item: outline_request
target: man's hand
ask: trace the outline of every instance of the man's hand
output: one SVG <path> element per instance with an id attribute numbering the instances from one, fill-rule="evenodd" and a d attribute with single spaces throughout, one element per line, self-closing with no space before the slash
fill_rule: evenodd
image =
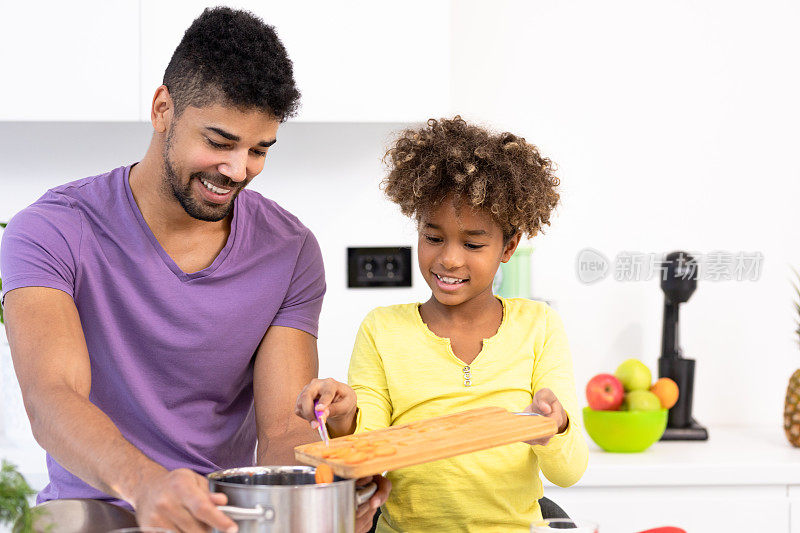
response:
<path id="1" fill-rule="evenodd" d="M 568 417 L 561 404 L 553 392 L 547 388 L 543 388 L 536 393 L 531 404 L 525 408 L 524 412 L 537 413 L 554 420 L 557 424 L 559 434 L 563 433 L 566 429 L 568 425 Z M 547 445 L 552 437 L 543 437 L 543 438 L 525 441 L 528 445 Z"/>
<path id="2" fill-rule="evenodd" d="M 356 414 L 356 395 L 352 388 L 331 378 L 325 379 L 314 379 L 302 390 L 297 399 L 295 409 L 295 413 L 300 417 L 311 422 L 311 426 L 316 429 L 318 425 L 314 415 L 314 405 L 316 401 L 320 409 L 324 414 L 331 437 L 335 437 L 352 434 L 354 429 Z"/>
<path id="3" fill-rule="evenodd" d="M 220 493 L 210 493 L 208 480 L 188 469 L 176 469 L 162 474 L 143 483 L 133 497 L 132 503 L 135 509 L 138 523 L 142 526 L 159 526 L 186 533 L 207 533 L 209 526 L 228 533 L 234 533 L 239 530 L 235 523 L 215 507 L 227 504 L 227 496 Z"/>
<path id="4" fill-rule="evenodd" d="M 373 518 L 378 508 L 385 503 L 391 489 L 391 482 L 383 476 L 378 475 L 359 479 L 355 482 L 357 486 L 363 486 L 372 482 L 377 483 L 377 489 L 374 495 L 368 501 L 357 508 L 356 515 L 356 525 L 355 529 L 356 533 L 366 533 L 371 529 L 373 522 Z"/>

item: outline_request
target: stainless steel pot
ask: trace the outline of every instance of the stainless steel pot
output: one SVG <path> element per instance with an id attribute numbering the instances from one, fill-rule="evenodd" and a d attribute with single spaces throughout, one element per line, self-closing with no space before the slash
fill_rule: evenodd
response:
<path id="1" fill-rule="evenodd" d="M 103 501 L 91 499 L 59 499 L 45 502 L 34 507 L 33 531 L 37 533 L 105 533 L 120 528 L 138 526 L 134 513 L 122 507 Z M 10 531 L 21 531 L 21 518 Z"/>
<path id="2" fill-rule="evenodd" d="M 238 524 L 240 533 L 353 533 L 355 526 L 355 508 L 368 500 L 377 488 L 375 483 L 356 489 L 355 480 L 336 477 L 332 483 L 318 484 L 314 480 L 315 468 L 306 466 L 265 466 L 221 470 L 208 475 L 211 492 L 224 492 L 228 497 L 228 505 L 219 507 Z"/>

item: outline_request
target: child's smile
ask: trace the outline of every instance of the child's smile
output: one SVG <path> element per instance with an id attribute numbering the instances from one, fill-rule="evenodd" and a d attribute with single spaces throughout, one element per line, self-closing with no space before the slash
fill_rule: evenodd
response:
<path id="1" fill-rule="evenodd" d="M 469 281 L 469 279 L 463 279 L 436 274 L 434 271 L 434 275 L 441 289 L 448 291 L 455 290 Z"/>

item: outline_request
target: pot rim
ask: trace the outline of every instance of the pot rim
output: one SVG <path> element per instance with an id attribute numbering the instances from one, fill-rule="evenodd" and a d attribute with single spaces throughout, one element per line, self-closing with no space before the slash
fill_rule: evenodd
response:
<path id="1" fill-rule="evenodd" d="M 249 485 L 222 480 L 224 477 L 247 474 L 260 474 L 284 471 L 310 474 L 314 474 L 316 467 L 295 465 L 296 466 L 283 466 L 261 466 L 241 467 L 219 470 L 210 473 L 206 475 L 207 479 L 212 482 L 217 486 L 221 486 L 233 488 L 245 488 L 248 490 L 254 489 L 264 491 L 284 490 L 288 489 L 297 490 L 301 489 L 306 490 L 319 490 L 329 487 L 352 483 L 356 480 L 344 478 L 328 483 L 299 484 L 295 485 Z"/>

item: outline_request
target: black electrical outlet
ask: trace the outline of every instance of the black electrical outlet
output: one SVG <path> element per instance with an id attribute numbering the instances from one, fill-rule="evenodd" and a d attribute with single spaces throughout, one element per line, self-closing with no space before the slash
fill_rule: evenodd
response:
<path id="1" fill-rule="evenodd" d="M 362 248 L 348 247 L 348 287 L 353 288 L 376 287 L 411 287 L 411 247 L 376 247 Z"/>

